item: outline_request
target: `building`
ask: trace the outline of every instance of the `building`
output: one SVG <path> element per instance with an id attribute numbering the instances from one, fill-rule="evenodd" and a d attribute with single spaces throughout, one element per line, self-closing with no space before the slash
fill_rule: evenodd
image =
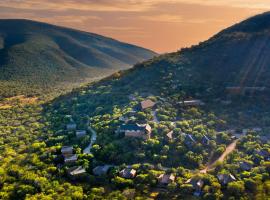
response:
<path id="1" fill-rule="evenodd" d="M 84 168 L 81 166 L 76 166 L 74 167 L 73 167 L 68 170 L 68 174 L 69 176 L 74 178 L 75 177 L 76 177 L 86 174 L 86 172 L 85 168 Z"/>
<path id="2" fill-rule="evenodd" d="M 186 133 L 184 142 L 188 147 L 192 147 L 196 142 L 192 135 L 188 134 L 187 135 Z"/>
<path id="3" fill-rule="evenodd" d="M 67 163 L 72 163 L 76 162 L 78 158 L 76 154 L 66 154 L 68 155 L 64 155 L 64 162 Z"/>
<path id="4" fill-rule="evenodd" d="M 147 99 L 149 100 L 142 101 L 140 104 L 140 108 L 143 110 L 150 108 L 152 108 L 157 104 L 151 100 Z"/>
<path id="5" fill-rule="evenodd" d="M 75 131 L 77 127 L 78 126 L 74 123 L 71 123 L 66 125 L 66 129 L 69 131 Z"/>
<path id="6" fill-rule="evenodd" d="M 183 106 L 202 106 L 206 104 L 200 100 L 188 100 L 186 101 L 180 102 L 180 105 Z"/>
<path id="7" fill-rule="evenodd" d="M 260 136 L 260 140 L 264 143 L 268 143 L 269 139 L 270 140 L 268 136 Z"/>
<path id="8" fill-rule="evenodd" d="M 246 135 L 250 130 L 248 129 L 243 129 L 242 132 L 242 134 Z"/>
<path id="9" fill-rule="evenodd" d="M 120 118 L 119 116 L 119 121 L 121 121 L 127 123 L 129 120 L 129 118 L 125 116 L 121 116 Z"/>
<path id="10" fill-rule="evenodd" d="M 217 177 L 219 181 L 222 185 L 226 185 L 231 182 L 236 181 L 236 178 L 231 174 L 218 174 Z"/>
<path id="11" fill-rule="evenodd" d="M 136 100 L 136 96 L 134 94 L 130 94 L 128 97 L 130 101 L 135 101 Z"/>
<path id="12" fill-rule="evenodd" d="M 172 174 L 162 174 L 158 177 L 158 181 L 161 186 L 167 186 L 169 184 L 174 182 L 175 180 L 175 176 Z"/>
<path id="13" fill-rule="evenodd" d="M 73 154 L 73 147 L 71 146 L 63 146 L 61 149 L 61 153 L 64 154 Z"/>
<path id="14" fill-rule="evenodd" d="M 76 137 L 79 138 L 86 136 L 87 133 L 86 130 L 77 130 L 76 133 Z"/>
<path id="15" fill-rule="evenodd" d="M 252 131 L 257 132 L 262 132 L 263 130 L 263 129 L 259 127 L 256 127 L 252 128 Z"/>
<path id="16" fill-rule="evenodd" d="M 250 163 L 245 161 L 241 161 L 243 162 L 240 162 L 240 168 L 244 171 L 250 171 L 252 169 L 253 165 Z"/>
<path id="17" fill-rule="evenodd" d="M 210 141 L 210 139 L 205 135 L 203 135 L 202 139 L 202 143 L 205 145 L 209 145 Z"/>
<path id="18" fill-rule="evenodd" d="M 128 179 L 132 179 L 135 178 L 136 174 L 136 170 L 135 169 L 127 168 L 122 170 L 121 170 L 119 174 L 120 176 L 120 177 Z"/>
<path id="19" fill-rule="evenodd" d="M 193 195 L 196 196 L 201 196 L 203 187 L 204 185 L 204 181 L 201 179 L 196 178 L 192 178 L 185 182 L 187 184 L 191 184 L 194 190 L 194 191 Z"/>
<path id="20" fill-rule="evenodd" d="M 260 156 L 267 160 L 270 160 L 270 155 L 269 151 L 262 149 L 260 150 L 255 150 L 255 153 Z"/>
<path id="21" fill-rule="evenodd" d="M 135 124 L 129 124 L 125 125 L 121 125 L 118 132 L 126 134 L 125 135 L 125 137 L 131 137 L 142 138 L 146 140 L 151 138 L 151 130 L 152 132 L 151 126 L 147 124 L 143 125 Z"/>
<path id="22" fill-rule="evenodd" d="M 170 131 L 170 132 L 166 134 L 166 140 L 168 141 L 172 141 L 173 139 L 173 131 Z"/>
<path id="23" fill-rule="evenodd" d="M 93 174 L 96 176 L 102 176 L 107 175 L 110 169 L 111 168 L 114 166 L 110 165 L 104 165 L 102 166 L 98 166 L 93 169 Z"/>

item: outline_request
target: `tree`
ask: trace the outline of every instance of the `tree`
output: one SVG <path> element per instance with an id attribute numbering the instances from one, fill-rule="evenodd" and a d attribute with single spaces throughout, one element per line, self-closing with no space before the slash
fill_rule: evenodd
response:
<path id="1" fill-rule="evenodd" d="M 233 195 L 234 196 L 239 197 L 244 193 L 245 189 L 244 182 L 242 181 L 237 181 L 229 183 L 227 187 L 229 194 Z"/>

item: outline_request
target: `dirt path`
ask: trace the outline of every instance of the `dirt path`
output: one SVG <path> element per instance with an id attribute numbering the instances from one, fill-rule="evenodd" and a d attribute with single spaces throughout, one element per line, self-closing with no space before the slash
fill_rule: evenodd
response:
<path id="1" fill-rule="evenodd" d="M 205 169 L 201 170 L 200 173 L 207 173 L 207 171 L 215 169 L 215 165 L 220 162 L 223 162 L 228 155 L 233 152 L 236 148 L 237 143 L 239 139 L 236 140 L 226 147 L 226 149 L 220 157 L 213 162 L 207 165 Z"/>
<path id="2" fill-rule="evenodd" d="M 151 112 L 153 116 L 153 121 L 158 124 L 160 123 L 160 122 L 157 117 L 157 111 L 156 110 Z"/>
<path id="3" fill-rule="evenodd" d="M 90 154 L 91 152 L 92 145 L 95 143 L 97 136 L 97 134 L 95 130 L 94 130 L 89 126 L 88 128 L 92 134 L 91 136 L 91 140 L 89 144 L 83 151 L 84 154 Z"/>

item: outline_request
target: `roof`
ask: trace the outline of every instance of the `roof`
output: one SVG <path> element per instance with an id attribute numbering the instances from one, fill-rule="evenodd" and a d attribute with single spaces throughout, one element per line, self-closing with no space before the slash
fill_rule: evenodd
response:
<path id="1" fill-rule="evenodd" d="M 86 130 L 77 130 L 76 132 L 76 136 L 82 136 L 86 135 Z"/>
<path id="2" fill-rule="evenodd" d="M 188 139 L 190 141 L 195 143 L 196 142 L 192 135 L 188 134 L 186 135 L 186 139 Z"/>
<path id="3" fill-rule="evenodd" d="M 151 100 L 147 99 L 149 100 L 142 101 L 141 104 L 141 108 L 143 109 L 152 108 L 156 103 Z"/>
<path id="4" fill-rule="evenodd" d="M 182 105 L 187 106 L 192 105 L 190 106 L 195 105 L 204 105 L 206 104 L 202 101 L 200 100 L 187 100 L 179 103 Z"/>
<path id="5" fill-rule="evenodd" d="M 261 156 L 265 158 L 270 156 L 270 153 L 266 150 L 262 149 L 260 150 L 256 150 L 256 153 Z"/>
<path id="6" fill-rule="evenodd" d="M 170 132 L 165 135 L 170 139 L 173 139 L 173 131 L 170 131 Z"/>
<path id="7" fill-rule="evenodd" d="M 73 151 L 73 147 L 71 146 L 63 146 L 61 149 L 62 154 L 64 152 L 72 152 Z"/>
<path id="8" fill-rule="evenodd" d="M 192 178 L 188 180 L 184 183 L 189 184 L 191 184 L 194 188 L 199 189 L 197 188 L 202 188 L 204 184 L 204 181 L 201 179 L 196 178 Z"/>
<path id="9" fill-rule="evenodd" d="M 168 184 L 175 181 L 175 176 L 172 174 L 161 174 L 158 178 L 160 183 L 164 184 Z"/>
<path id="10" fill-rule="evenodd" d="M 77 125 L 74 123 L 69 123 L 71 124 L 67 124 L 66 127 L 68 129 L 76 129 Z"/>
<path id="11" fill-rule="evenodd" d="M 203 135 L 202 142 L 205 143 L 209 143 L 210 139 L 205 135 Z"/>
<path id="12" fill-rule="evenodd" d="M 64 158 L 65 162 L 68 162 L 77 161 L 78 157 L 76 154 L 72 154 L 68 155 L 65 155 Z"/>
<path id="13" fill-rule="evenodd" d="M 120 130 L 125 131 L 144 131 L 146 130 L 150 132 L 151 130 L 151 126 L 147 124 L 143 125 L 135 124 L 124 124 L 126 125 L 121 125 L 120 128 Z"/>
<path id="14" fill-rule="evenodd" d="M 76 133 L 86 133 L 86 130 L 77 130 Z"/>
<path id="15" fill-rule="evenodd" d="M 85 167 L 84 169 L 82 166 L 77 166 L 69 169 L 69 174 L 73 176 L 82 174 L 86 173 Z"/>
<path id="16" fill-rule="evenodd" d="M 243 161 L 241 162 L 240 163 L 240 168 L 246 171 L 248 171 L 252 169 L 252 164 L 248 162 Z"/>
<path id="17" fill-rule="evenodd" d="M 217 176 L 219 181 L 223 184 L 228 184 L 229 182 L 236 181 L 236 178 L 231 174 L 218 174 Z"/>
<path id="18" fill-rule="evenodd" d="M 107 174 L 109 170 L 112 166 L 110 165 L 106 165 L 102 166 L 98 166 L 93 169 L 93 174 L 98 176 L 105 175 Z"/>
<path id="19" fill-rule="evenodd" d="M 135 177 L 136 173 L 136 170 L 135 169 L 127 168 L 125 170 L 124 168 L 121 172 L 120 170 L 120 176 L 126 178 L 131 178 Z"/>

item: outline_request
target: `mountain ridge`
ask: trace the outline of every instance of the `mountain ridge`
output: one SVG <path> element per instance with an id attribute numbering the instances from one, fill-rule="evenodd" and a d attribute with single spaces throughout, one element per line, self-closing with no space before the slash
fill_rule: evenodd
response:
<path id="1" fill-rule="evenodd" d="M 199 94 L 198 97 L 205 95 L 213 96 L 213 93 L 218 94 L 222 97 L 226 97 L 225 93 L 226 87 L 232 86 L 239 87 L 263 87 L 270 88 L 270 67 L 270 57 L 266 55 L 270 52 L 270 38 L 267 31 L 270 26 L 257 33 L 241 34 L 241 29 L 237 28 L 243 26 L 243 24 L 250 26 L 249 23 L 254 24 L 254 20 L 268 19 L 270 16 L 270 11 L 257 16 L 249 18 L 246 20 L 221 31 L 209 39 L 201 43 L 190 48 L 184 48 L 176 52 L 161 55 L 155 58 L 136 65 L 130 69 L 121 71 L 108 77 L 97 83 L 97 87 L 103 84 L 122 86 L 117 89 L 118 94 L 120 89 L 126 95 L 134 93 L 156 93 L 161 94 L 172 93 L 184 91 L 188 93 Z M 143 87 L 137 87 L 142 83 L 144 83 Z M 259 23 L 255 23 L 255 26 Z"/>
<path id="2" fill-rule="evenodd" d="M 82 79 L 89 79 L 108 75 L 120 69 L 126 69 L 134 64 L 158 55 L 152 51 L 133 45 L 117 41 L 100 35 L 57 26 L 29 20 L 21 20 L 11 19 L 9 20 L 0 20 L 0 81 L 4 84 L 13 83 L 19 87 L 17 92 L 8 92 L 8 95 L 13 95 L 20 94 L 21 91 L 32 94 L 39 93 L 41 91 L 31 91 L 31 87 L 36 87 L 42 90 L 63 83 L 86 82 Z M 19 89 L 22 86 L 30 89 Z M 7 95 L 2 92 L 1 95 Z M 7 87 L 4 91 L 8 91 Z"/>

